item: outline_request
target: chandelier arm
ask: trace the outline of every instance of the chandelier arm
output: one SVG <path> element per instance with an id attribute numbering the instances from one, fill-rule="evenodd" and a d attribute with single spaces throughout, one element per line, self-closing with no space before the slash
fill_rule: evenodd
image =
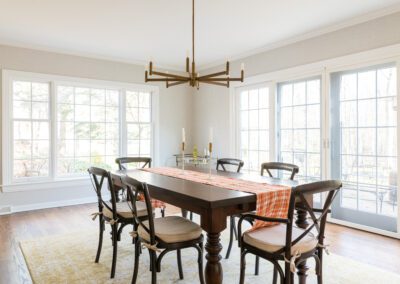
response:
<path id="1" fill-rule="evenodd" d="M 160 82 L 168 82 L 166 81 L 171 82 L 186 82 L 190 81 L 189 79 L 185 78 L 181 79 L 167 78 L 147 78 L 147 81 Z"/>
<path id="2" fill-rule="evenodd" d="M 212 81 L 201 81 L 202 83 L 216 85 L 225 87 L 229 87 L 229 84 L 227 83 L 223 84 L 225 83 L 216 82 Z"/>
<path id="3" fill-rule="evenodd" d="M 195 57 L 195 0 L 192 0 L 192 55 L 193 69 L 193 73 L 195 73 L 194 67 Z"/>
<path id="4" fill-rule="evenodd" d="M 227 75 L 226 72 L 227 71 L 220 71 L 222 72 L 218 72 L 202 76 L 201 76 L 197 79 L 201 79 L 199 80 L 204 79 L 214 77 L 225 75 Z"/>
<path id="5" fill-rule="evenodd" d="M 206 78 L 200 81 L 205 82 L 209 81 L 220 82 L 226 82 L 231 81 L 229 82 L 236 81 L 242 81 L 242 78 L 235 78 L 228 77 L 224 78 Z"/>
<path id="6" fill-rule="evenodd" d="M 187 83 L 188 82 L 189 82 L 189 80 L 187 81 L 176 81 L 178 82 L 169 83 L 169 81 L 167 81 L 167 88 L 173 86 L 175 86 Z"/>
<path id="7" fill-rule="evenodd" d="M 178 75 L 167 73 L 155 71 L 153 70 L 152 74 L 155 75 L 167 77 L 177 79 L 190 79 L 187 77 Z"/>

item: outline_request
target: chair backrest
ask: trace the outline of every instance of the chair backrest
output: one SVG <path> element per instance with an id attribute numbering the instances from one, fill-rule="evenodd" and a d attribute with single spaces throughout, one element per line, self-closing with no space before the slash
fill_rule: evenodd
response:
<path id="1" fill-rule="evenodd" d="M 244 164 L 244 162 L 243 161 L 239 159 L 229 158 L 222 158 L 217 160 L 217 165 L 216 170 L 219 170 L 220 165 L 223 171 L 227 171 L 225 167 L 225 165 L 230 165 L 237 166 L 237 168 L 236 172 L 239 173 Z"/>
<path id="2" fill-rule="evenodd" d="M 337 180 L 328 180 L 326 181 L 321 181 L 297 186 L 292 189 L 288 213 L 288 218 L 285 247 L 275 252 L 276 253 L 285 253 L 285 257 L 289 259 L 291 255 L 291 247 L 293 246 L 306 236 L 312 230 L 317 232 L 317 237 L 319 246 L 322 250 L 325 234 L 325 229 L 327 216 L 330 211 L 330 206 L 342 187 L 341 181 Z M 312 222 L 305 228 L 303 233 L 293 240 L 292 237 L 292 231 L 294 222 L 295 210 L 298 205 L 310 215 Z M 306 195 L 313 195 L 319 193 L 326 193 L 326 198 L 322 208 L 315 208 L 307 202 Z"/>
<path id="3" fill-rule="evenodd" d="M 89 167 L 88 171 L 90 178 L 98 199 L 99 212 L 103 212 L 103 208 L 106 207 L 113 212 L 113 219 L 115 220 L 117 217 L 116 203 L 117 201 L 116 195 L 110 173 L 104 169 L 96 167 Z M 111 196 L 111 206 L 107 202 L 103 200 L 102 190 L 106 184 Z"/>
<path id="4" fill-rule="evenodd" d="M 128 197 L 129 197 L 127 201 L 131 209 L 135 219 L 138 225 L 142 227 L 150 236 L 150 244 L 154 246 L 158 240 L 155 235 L 153 210 L 151 202 L 151 198 L 149 193 L 147 184 L 127 176 L 122 176 L 121 179 L 123 183 L 127 187 Z M 148 225 L 145 225 L 143 219 L 138 217 L 138 213 L 137 209 L 136 202 L 139 198 L 139 196 L 143 196 L 147 211 L 147 217 Z"/>
<path id="5" fill-rule="evenodd" d="M 148 166 L 150 169 L 152 160 L 150 157 L 121 157 L 116 159 L 116 163 L 118 164 L 120 170 L 126 170 L 127 168 L 127 164 L 134 163 L 140 165 L 136 167 L 146 168 L 144 167 Z M 140 166 L 141 162 L 143 164 Z"/>
<path id="6" fill-rule="evenodd" d="M 275 162 L 265 162 L 267 163 L 262 163 L 261 168 L 261 173 L 262 177 L 264 174 L 264 170 L 265 172 L 266 170 L 270 177 L 273 177 L 271 170 L 281 170 L 291 172 L 290 179 L 293 180 L 295 175 L 299 172 L 299 167 L 296 165 L 287 163 Z"/>

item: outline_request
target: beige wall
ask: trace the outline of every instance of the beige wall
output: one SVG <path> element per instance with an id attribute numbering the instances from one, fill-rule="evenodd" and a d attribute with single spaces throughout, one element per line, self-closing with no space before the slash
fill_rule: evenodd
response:
<path id="1" fill-rule="evenodd" d="M 245 58 L 239 61 L 235 61 L 231 63 L 231 71 L 240 70 L 240 63 L 244 61 L 246 68 L 245 76 L 249 77 L 321 61 L 400 43 L 400 13 L 396 13 L 384 17 L 336 31 L 278 48 Z M 229 89 L 215 86 L 201 86 L 199 91 L 194 90 L 194 104 L 195 104 L 193 121 L 195 131 L 193 139 L 197 143 L 202 145 L 207 143 L 207 136 L 204 135 L 210 125 L 213 125 L 216 138 L 214 142 L 217 155 L 221 157 L 229 155 L 229 143 L 226 142 L 229 137 Z M 207 117 L 203 116 L 206 108 Z M 219 69 L 224 69 L 223 65 Z M 202 73 L 208 73 L 202 70 Z"/>
<path id="2" fill-rule="evenodd" d="M 87 58 L 33 50 L 0 45 L 0 69 L 5 69 L 41 73 L 94 79 L 132 83 L 144 83 L 144 70 L 143 66 Z M 171 156 L 179 151 L 179 147 L 181 136 L 181 128 L 185 127 L 189 138 L 192 131 L 192 100 L 191 89 L 185 86 L 176 87 L 167 89 L 162 85 L 160 85 L 159 108 L 159 117 L 160 157 L 159 164 L 164 165 L 171 161 Z M 93 196 L 93 192 L 91 188 L 71 188 L 67 190 L 43 190 L 28 192 L 0 193 L 0 207 L 9 205 L 16 206 L 29 206 L 29 204 L 42 203 L 57 202 L 61 200 L 74 200 Z M 190 140 L 188 138 L 189 146 L 191 147 Z"/>

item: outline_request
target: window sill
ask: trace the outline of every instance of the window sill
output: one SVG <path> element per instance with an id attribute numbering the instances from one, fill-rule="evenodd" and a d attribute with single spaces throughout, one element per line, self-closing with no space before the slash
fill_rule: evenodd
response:
<path id="1" fill-rule="evenodd" d="M 1 191 L 5 193 L 12 192 L 35 191 L 40 190 L 67 189 L 79 187 L 84 186 L 92 186 L 90 182 L 89 177 L 82 177 L 71 179 L 61 179 L 50 181 L 24 182 L 20 183 L 16 183 L 4 185 L 0 185 Z"/>

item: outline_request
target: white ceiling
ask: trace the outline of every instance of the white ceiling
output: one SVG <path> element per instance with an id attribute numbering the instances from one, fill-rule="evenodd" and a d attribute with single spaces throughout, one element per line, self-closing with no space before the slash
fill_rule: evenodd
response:
<path id="1" fill-rule="evenodd" d="M 0 0 L 0 43 L 54 51 L 137 63 L 148 61 L 151 57 L 158 65 L 183 68 L 187 49 L 191 49 L 191 0 L 24 0 Z M 366 19 L 365 14 L 374 16 L 399 10 L 399 0 L 225 0 L 196 0 L 196 61 L 198 65 L 203 66 L 227 59 L 237 58 L 252 51 L 258 50 L 303 34 L 356 19 Z"/>

